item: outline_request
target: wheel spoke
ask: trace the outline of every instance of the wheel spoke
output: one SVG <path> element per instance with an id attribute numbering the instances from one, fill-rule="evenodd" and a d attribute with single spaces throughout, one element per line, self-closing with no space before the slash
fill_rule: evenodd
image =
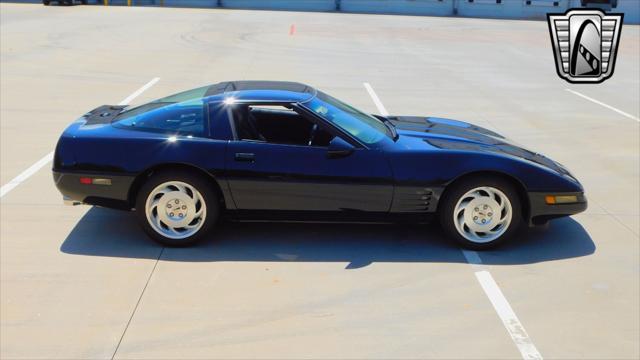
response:
<path id="1" fill-rule="evenodd" d="M 493 234 L 499 233 L 502 229 L 503 228 L 502 223 L 499 223 L 491 229 L 486 232 Z"/>
<path id="2" fill-rule="evenodd" d="M 156 216 L 154 220 L 154 221 L 156 225 L 159 229 L 163 229 L 162 223 L 163 225 L 162 221 L 159 216 Z"/>
<path id="3" fill-rule="evenodd" d="M 201 219 L 198 219 L 195 224 L 191 225 L 186 225 L 185 228 L 190 229 L 192 229 L 200 226 L 202 221 Z"/>
<path id="4" fill-rule="evenodd" d="M 466 208 L 467 205 L 474 199 L 475 199 L 475 195 L 474 197 L 469 197 L 465 199 L 460 203 L 459 208 Z"/>
<path id="5" fill-rule="evenodd" d="M 459 226 L 462 229 L 465 224 L 465 219 L 463 214 L 459 215 L 458 215 L 457 219 L 456 219 Z"/>
<path id="6" fill-rule="evenodd" d="M 181 235 L 181 232 L 178 231 L 177 228 L 171 227 L 169 227 L 170 232 L 176 235 Z"/>
<path id="7" fill-rule="evenodd" d="M 499 219 L 496 223 L 496 225 L 502 225 L 508 221 L 506 220 L 510 220 L 509 218 L 505 216 L 504 218 Z"/>
<path id="8" fill-rule="evenodd" d="M 156 200 L 155 198 L 149 206 L 151 210 L 155 209 L 157 207 L 159 203 L 161 198 L 157 198 Z"/>
<path id="9" fill-rule="evenodd" d="M 180 192 L 188 195 L 187 187 L 185 185 L 179 184 L 175 184 L 177 185 L 173 185 L 179 190 L 176 190 Z"/>
<path id="10" fill-rule="evenodd" d="M 155 194 L 156 196 L 160 194 L 164 195 L 173 191 L 175 191 L 169 185 L 165 185 L 163 188 L 155 192 Z"/>
<path id="11" fill-rule="evenodd" d="M 199 218 L 204 212 L 204 208 L 205 210 L 204 206 L 201 206 L 200 209 L 198 209 L 194 215 L 194 218 Z"/>
<path id="12" fill-rule="evenodd" d="M 483 188 L 486 193 L 487 193 L 487 197 L 495 201 L 497 195 L 493 188 L 487 187 Z"/>

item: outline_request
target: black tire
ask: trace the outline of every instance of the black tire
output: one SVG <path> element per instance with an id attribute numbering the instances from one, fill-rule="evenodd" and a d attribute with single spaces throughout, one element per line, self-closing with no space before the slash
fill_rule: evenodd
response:
<path id="1" fill-rule="evenodd" d="M 48 6 L 49 6 L 51 1 L 49 0 L 44 0 L 42 1 L 43 5 Z"/>
<path id="2" fill-rule="evenodd" d="M 513 238 L 518 232 L 522 225 L 522 202 L 516 189 L 510 181 L 496 176 L 487 175 L 485 176 L 474 176 L 457 181 L 447 188 L 439 203 L 438 210 L 439 217 L 442 228 L 447 236 L 453 239 L 461 245 L 466 248 L 474 250 L 484 250 L 493 248 Z M 511 221 L 504 232 L 496 239 L 486 242 L 477 242 L 471 241 L 463 236 L 458 230 L 454 221 L 454 210 L 459 200 L 468 192 L 478 187 L 491 187 L 501 191 L 508 199 L 511 204 L 512 214 Z"/>
<path id="3" fill-rule="evenodd" d="M 204 238 L 212 229 L 215 225 L 218 219 L 220 211 L 220 199 L 211 181 L 197 174 L 187 171 L 179 170 L 177 171 L 165 171 L 154 174 L 145 182 L 138 192 L 136 199 L 136 215 L 140 224 L 145 232 L 153 239 L 163 245 L 173 247 L 181 247 L 193 245 Z M 149 223 L 145 209 L 147 198 L 156 187 L 168 181 L 179 181 L 190 185 L 196 189 L 202 196 L 206 207 L 206 214 L 203 224 L 199 230 L 190 236 L 182 239 L 175 239 L 164 236 L 155 230 Z"/>

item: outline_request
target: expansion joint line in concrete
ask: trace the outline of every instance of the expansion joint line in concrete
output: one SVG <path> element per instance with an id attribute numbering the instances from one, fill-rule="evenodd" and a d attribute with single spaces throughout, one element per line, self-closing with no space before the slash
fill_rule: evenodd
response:
<path id="1" fill-rule="evenodd" d="M 140 304 L 145 292 L 154 273 L 165 249 L 165 247 L 163 247 L 160 252 L 149 275 L 145 284 L 142 290 L 134 308 L 126 325 L 111 358 L 112 360 L 116 358 L 115 357 L 120 347 L 128 329 L 137 310 Z"/>

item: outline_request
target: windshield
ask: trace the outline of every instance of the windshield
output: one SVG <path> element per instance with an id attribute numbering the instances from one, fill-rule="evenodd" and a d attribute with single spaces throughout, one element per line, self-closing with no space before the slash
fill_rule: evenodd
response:
<path id="1" fill-rule="evenodd" d="M 316 97 L 303 105 L 308 108 L 326 120 L 337 126 L 361 141 L 367 144 L 377 143 L 386 136 L 393 138 L 393 133 L 382 121 L 332 97 L 322 92 L 318 91 Z"/>

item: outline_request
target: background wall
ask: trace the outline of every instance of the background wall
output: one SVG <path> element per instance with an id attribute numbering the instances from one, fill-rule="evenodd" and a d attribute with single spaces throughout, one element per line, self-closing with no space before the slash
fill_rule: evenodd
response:
<path id="1" fill-rule="evenodd" d="M 583 7 L 598 7 L 606 11 L 621 12 L 625 14 L 625 24 L 640 24 L 640 0 L 131 0 L 131 4 L 135 6 L 209 7 L 219 7 L 253 9 L 288 10 L 303 11 L 333 11 L 440 16 L 457 16 L 520 19 L 545 19 L 547 12 L 563 12 L 570 8 Z M 129 0 L 108 0 L 109 5 L 127 5 Z M 38 3 L 40 0 L 0 0 L 0 2 L 25 2 Z M 90 4 L 104 4 L 104 0 L 90 0 Z M 610 4 L 599 4 L 606 1 Z"/>

